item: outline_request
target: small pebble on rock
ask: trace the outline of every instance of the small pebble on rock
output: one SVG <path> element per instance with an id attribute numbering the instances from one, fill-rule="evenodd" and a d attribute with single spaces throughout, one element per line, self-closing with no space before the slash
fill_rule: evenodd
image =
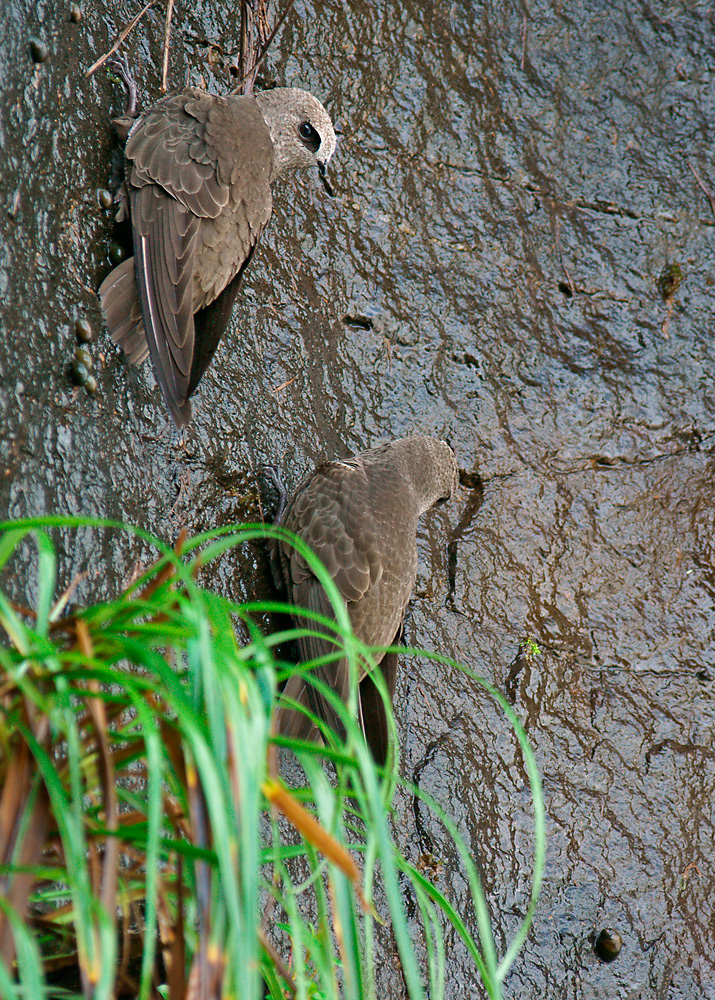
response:
<path id="1" fill-rule="evenodd" d="M 48 50 L 46 45 L 42 40 L 32 38 L 29 43 L 31 57 L 35 63 L 42 63 L 48 58 Z"/>
<path id="2" fill-rule="evenodd" d="M 622 940 L 618 930 L 604 928 L 597 936 L 594 945 L 594 950 L 597 956 L 605 962 L 610 962 L 617 958 L 622 948 Z"/>
<path id="3" fill-rule="evenodd" d="M 114 200 L 110 192 L 106 189 L 101 188 L 97 190 L 97 200 L 100 206 L 105 209 L 111 208 L 113 206 Z"/>
<path id="4" fill-rule="evenodd" d="M 71 379 L 75 385 L 84 385 L 90 376 L 88 368 L 76 359 L 71 363 L 70 371 Z"/>
<path id="5" fill-rule="evenodd" d="M 114 241 L 110 244 L 109 251 L 109 257 L 112 264 L 116 266 L 126 259 L 126 253 L 122 245 Z"/>
<path id="6" fill-rule="evenodd" d="M 88 370 L 92 368 L 93 364 L 91 355 L 87 349 L 80 346 L 75 349 L 74 356 L 75 360 L 86 367 Z"/>
<path id="7" fill-rule="evenodd" d="M 79 342 L 84 343 L 92 342 L 93 337 L 93 331 L 89 322 L 83 318 L 77 318 L 75 321 L 75 333 Z"/>

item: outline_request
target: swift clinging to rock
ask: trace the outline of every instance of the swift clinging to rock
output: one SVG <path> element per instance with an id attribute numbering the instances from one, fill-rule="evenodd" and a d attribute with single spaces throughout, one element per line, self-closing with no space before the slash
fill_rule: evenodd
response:
<path id="1" fill-rule="evenodd" d="M 191 86 L 180 93 L 162 99 L 142 114 L 130 129 L 125 149 L 125 177 L 135 253 L 112 271 L 99 287 L 102 310 L 112 339 L 123 348 L 130 361 L 139 364 L 149 355 L 167 406 L 178 428 L 191 420 L 190 397 L 211 360 L 227 324 L 244 273 L 272 211 L 271 183 L 288 170 L 316 166 L 329 193 L 326 170 L 337 143 L 331 119 L 319 101 L 305 90 L 282 88 L 246 95 L 217 96 Z"/>
<path id="2" fill-rule="evenodd" d="M 417 567 L 416 535 L 419 517 L 435 504 L 452 498 L 460 480 L 454 452 L 445 442 L 429 437 L 416 436 L 396 440 L 348 459 L 321 465 L 301 484 L 276 522 L 298 535 L 323 562 L 343 598 L 356 636 L 369 646 L 390 646 L 400 640 L 404 613 L 415 582 Z M 277 562 L 292 605 L 333 618 L 334 612 L 324 589 L 304 558 L 285 540 L 272 544 L 274 566 Z M 359 704 L 360 720 L 367 743 L 378 763 L 385 763 L 389 735 L 383 700 L 366 670 L 361 679 Z M 309 708 L 337 733 L 343 735 L 345 730 L 328 699 L 297 674 L 289 679 L 283 695 Z M 346 701 L 349 693 L 349 665 L 344 657 L 315 669 L 316 675 Z M 282 735 L 305 738 L 312 736 L 312 721 L 300 711 L 286 706 L 279 710 L 277 730 Z M 299 638 L 300 659 L 307 661 L 335 652 L 336 646 L 328 634 Z M 377 656 L 391 698 L 394 694 L 397 660 L 395 653 Z M 307 619 L 297 618 L 299 625 L 320 632 L 322 627 Z"/>

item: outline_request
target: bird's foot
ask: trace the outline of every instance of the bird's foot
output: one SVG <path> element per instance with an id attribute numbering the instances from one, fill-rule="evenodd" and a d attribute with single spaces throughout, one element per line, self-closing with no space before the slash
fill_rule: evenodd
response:
<path id="1" fill-rule="evenodd" d="M 266 480 L 271 484 L 278 494 L 278 507 L 273 519 L 274 524 L 278 524 L 287 504 L 287 492 L 281 480 L 277 466 L 269 464 L 265 464 L 260 466 L 258 470 L 264 480 Z"/>
<path id="2" fill-rule="evenodd" d="M 137 107 L 137 102 L 138 90 L 137 85 L 131 73 L 126 57 L 117 53 L 109 59 L 107 61 L 106 65 L 124 87 L 127 102 L 124 114 L 120 120 L 127 118 L 134 119 L 138 116 Z"/>
<path id="3" fill-rule="evenodd" d="M 278 505 L 273 521 L 274 526 L 279 523 L 287 504 L 287 493 L 283 484 L 276 466 L 268 464 L 259 466 L 258 471 L 261 480 L 260 489 L 265 494 L 265 485 L 270 484 L 278 494 Z M 269 563 L 271 574 L 275 588 L 278 594 L 285 594 L 285 583 L 282 575 L 277 539 L 268 539 L 267 546 Z"/>

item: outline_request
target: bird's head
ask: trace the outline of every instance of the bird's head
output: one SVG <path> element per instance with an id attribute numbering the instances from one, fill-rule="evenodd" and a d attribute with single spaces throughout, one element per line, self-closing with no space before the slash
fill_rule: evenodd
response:
<path id="1" fill-rule="evenodd" d="M 320 102 L 308 92 L 294 88 L 278 88 L 260 93 L 254 95 L 270 133 L 274 151 L 273 177 L 277 176 L 286 170 L 317 166 L 322 183 L 328 193 L 332 195 L 333 191 L 327 178 L 327 166 L 336 148 L 336 134 L 330 117 Z"/>

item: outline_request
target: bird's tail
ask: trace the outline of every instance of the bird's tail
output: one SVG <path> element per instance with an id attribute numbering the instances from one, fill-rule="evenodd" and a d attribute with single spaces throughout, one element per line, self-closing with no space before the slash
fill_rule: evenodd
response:
<path id="1" fill-rule="evenodd" d="M 124 261 L 105 278 L 98 290 L 103 314 L 111 338 L 124 352 L 131 363 L 140 364 L 145 360 L 149 352 L 136 285 L 134 266 L 134 257 Z"/>
<path id="2" fill-rule="evenodd" d="M 288 737 L 320 742 L 320 733 L 309 717 L 298 710 L 291 708 L 286 705 L 281 705 L 278 710 L 276 728 L 277 734 Z M 310 706 L 309 696 L 305 680 L 300 675 L 294 675 L 288 681 L 282 693 L 285 697 L 304 705 Z"/>

